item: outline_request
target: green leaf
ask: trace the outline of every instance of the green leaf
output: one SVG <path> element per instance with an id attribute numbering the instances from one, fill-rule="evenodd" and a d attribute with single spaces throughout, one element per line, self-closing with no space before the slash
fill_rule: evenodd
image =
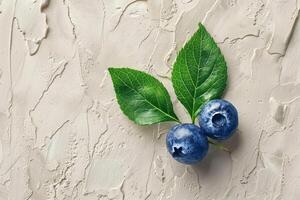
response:
<path id="1" fill-rule="evenodd" d="M 226 63 L 222 54 L 216 43 L 206 30 L 204 26 L 201 23 L 197 31 L 180 51 L 173 66 L 172 79 L 173 86 L 178 99 L 182 103 L 189 113 L 193 122 L 198 114 L 201 106 L 207 102 L 207 101 L 221 97 L 226 86 L 227 78 L 227 68 Z"/>
<path id="2" fill-rule="evenodd" d="M 174 121 L 179 122 L 177 117 L 173 110 L 173 106 L 169 95 L 163 84 L 150 75 L 143 72 L 127 68 L 109 68 L 109 72 L 111 76 L 116 94 L 118 102 L 122 110 L 127 117 L 136 123 L 140 125 L 146 125 L 153 124 L 161 122 L 170 121 Z"/>

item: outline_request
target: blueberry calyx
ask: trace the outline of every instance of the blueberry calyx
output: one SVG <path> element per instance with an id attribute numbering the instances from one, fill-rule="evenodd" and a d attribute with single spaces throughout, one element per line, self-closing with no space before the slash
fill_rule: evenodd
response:
<path id="1" fill-rule="evenodd" d="M 215 127 L 220 127 L 224 126 L 224 125 L 226 122 L 226 117 L 220 113 L 215 113 L 212 117 L 212 122 Z"/>
<path id="2" fill-rule="evenodd" d="M 174 157 L 178 157 L 182 155 L 182 152 L 183 148 L 181 147 L 177 148 L 179 147 L 174 147 L 173 150 L 172 156 Z"/>

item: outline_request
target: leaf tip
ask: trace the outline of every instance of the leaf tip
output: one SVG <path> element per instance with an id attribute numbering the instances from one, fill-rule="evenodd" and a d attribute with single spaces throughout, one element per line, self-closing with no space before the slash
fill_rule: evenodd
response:
<path id="1" fill-rule="evenodd" d="M 206 33 L 207 31 L 204 25 L 200 22 L 198 26 L 199 26 L 199 29 L 197 30 L 204 30 Z"/>

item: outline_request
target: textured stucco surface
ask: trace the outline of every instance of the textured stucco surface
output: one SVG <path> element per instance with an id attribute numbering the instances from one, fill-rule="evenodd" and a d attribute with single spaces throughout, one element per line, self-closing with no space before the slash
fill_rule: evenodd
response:
<path id="1" fill-rule="evenodd" d="M 262 200 L 300 200 L 300 26 L 299 15 L 300 1 L 294 0 L 83 0 L 0 0 L 0 199 L 22 200 L 26 199 L 37 200 L 49 199 L 112 200 L 157 200 L 194 200 L 198 199 L 213 200 L 232 199 Z M 199 22 L 203 23 L 218 43 L 227 61 L 229 70 L 229 84 L 224 98 L 233 102 L 238 108 L 240 115 L 240 125 L 237 134 L 225 144 L 233 153 L 226 153 L 211 147 L 207 159 L 195 166 L 185 166 L 172 160 L 165 149 L 165 134 L 172 124 L 168 123 L 146 127 L 139 127 L 128 120 L 119 109 L 107 70 L 108 66 L 126 66 L 150 72 L 166 85 L 175 105 L 175 109 L 183 122 L 189 119 L 182 106 L 176 101 L 170 81 L 170 70 L 178 51 L 196 29 Z"/>

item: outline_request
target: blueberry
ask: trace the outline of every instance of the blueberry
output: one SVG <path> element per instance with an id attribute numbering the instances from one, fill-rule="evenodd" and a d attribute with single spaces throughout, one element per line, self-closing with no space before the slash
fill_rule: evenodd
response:
<path id="1" fill-rule="evenodd" d="M 224 140 L 229 138 L 234 132 L 238 125 L 238 113 L 235 107 L 229 102 L 224 100 L 218 99 L 210 101 L 202 108 L 202 109 L 199 115 L 199 123 L 200 125 L 204 130 L 207 136 L 214 139 L 219 140 Z"/>
<path id="2" fill-rule="evenodd" d="M 199 127 L 195 125 L 191 124 L 179 124 L 170 129 L 167 135 L 166 140 L 167 148 L 172 157 L 179 162 L 186 164 L 193 164 L 203 159 L 207 153 L 209 147 L 207 138 L 203 130 Z"/>

